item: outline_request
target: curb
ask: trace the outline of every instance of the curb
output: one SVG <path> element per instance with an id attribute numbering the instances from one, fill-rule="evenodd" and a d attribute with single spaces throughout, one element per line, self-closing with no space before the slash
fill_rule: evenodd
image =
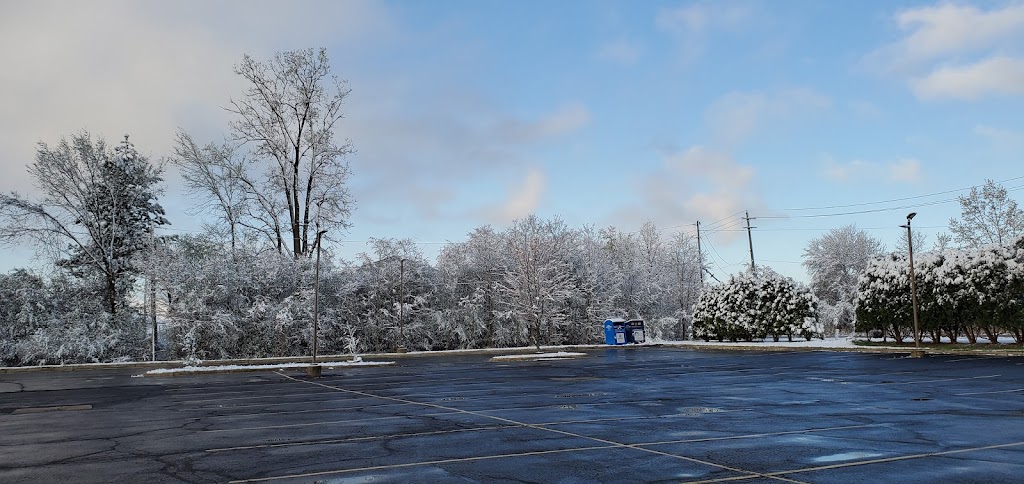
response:
<path id="1" fill-rule="evenodd" d="M 543 346 L 540 350 L 631 350 L 647 347 L 661 347 L 681 349 L 705 350 L 781 352 L 845 352 L 887 354 L 913 352 L 913 347 L 867 347 L 762 346 L 755 344 L 726 345 L 689 342 L 652 342 L 643 344 L 615 345 L 598 344 L 582 345 Z M 114 363 L 99 363 L 13 367 L 0 367 L 0 374 L 25 373 L 49 371 L 59 371 L 63 372 L 89 370 L 130 369 L 164 369 L 181 368 L 186 365 L 181 360 Z M 527 355 L 536 351 L 536 346 L 515 348 L 492 348 L 440 351 L 429 351 L 378 353 L 364 355 L 374 359 L 399 359 L 467 355 L 484 355 L 497 353 Z M 199 366 L 253 365 L 284 363 L 301 363 L 310 362 L 310 356 L 284 357 L 208 360 L 201 362 Z M 964 350 L 925 348 L 926 355 L 946 355 L 1000 357 L 1024 357 L 1023 351 Z M 351 358 L 353 355 L 318 355 L 318 359 Z M 242 369 L 215 373 L 254 371 L 266 371 L 262 369 Z"/>

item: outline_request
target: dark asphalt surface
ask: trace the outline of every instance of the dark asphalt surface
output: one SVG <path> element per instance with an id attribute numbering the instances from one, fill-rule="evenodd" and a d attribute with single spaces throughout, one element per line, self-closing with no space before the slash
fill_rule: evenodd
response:
<path id="1" fill-rule="evenodd" d="M 797 482 L 1024 482 L 1024 359 L 952 356 L 913 359 L 893 354 L 714 351 L 648 347 L 588 350 L 585 358 L 554 361 L 496 362 L 486 355 L 401 358 L 395 366 L 325 369 L 322 379 L 310 380 L 297 371 L 138 378 L 139 369 L 0 374 L 0 482 L 223 482 L 249 479 L 300 482 L 680 482 L 684 481 Z"/>

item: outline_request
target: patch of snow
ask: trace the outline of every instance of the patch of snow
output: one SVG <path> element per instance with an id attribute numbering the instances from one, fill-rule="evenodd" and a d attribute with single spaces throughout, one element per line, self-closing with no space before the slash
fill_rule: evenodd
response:
<path id="1" fill-rule="evenodd" d="M 233 365 L 211 366 L 191 366 L 182 368 L 158 369 L 147 371 L 145 375 L 156 375 L 179 374 L 218 372 L 248 370 L 262 370 L 295 369 L 305 368 L 311 365 L 308 361 L 301 363 L 288 363 L 257 365 Z M 381 366 L 395 364 L 391 361 L 383 362 L 366 362 L 358 358 L 351 361 L 339 361 L 318 363 L 318 365 L 330 368 L 354 366 Z"/>
<path id="2" fill-rule="evenodd" d="M 737 342 L 720 342 L 713 340 L 709 342 L 705 342 L 702 340 L 693 340 L 666 342 L 673 345 L 696 346 L 746 346 L 773 347 L 790 348 L 794 347 L 815 348 L 853 348 L 857 347 L 852 338 L 844 337 L 838 338 L 827 338 L 823 340 L 817 338 L 807 341 L 803 338 L 795 339 L 791 342 L 783 338 L 780 342 L 775 342 L 771 340 L 762 341 L 756 340 L 752 342 L 741 341 Z"/>
<path id="3" fill-rule="evenodd" d="M 586 353 L 570 352 L 558 351 L 560 352 L 548 353 L 536 353 L 496 356 L 491 358 L 495 360 L 543 360 L 569 358 L 582 356 L 586 356 Z"/>

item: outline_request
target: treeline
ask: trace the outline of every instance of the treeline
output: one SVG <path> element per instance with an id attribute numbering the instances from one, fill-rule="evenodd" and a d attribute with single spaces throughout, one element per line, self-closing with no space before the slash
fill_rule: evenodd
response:
<path id="1" fill-rule="evenodd" d="M 1024 238 L 1019 238 L 1010 246 L 990 245 L 975 249 L 937 250 L 915 256 L 914 267 L 919 309 L 918 319 L 922 335 L 938 343 L 944 336 L 954 343 L 961 335 L 974 345 L 980 337 L 997 344 L 1000 334 L 1010 334 L 1017 344 L 1024 344 Z M 914 326 L 909 261 L 904 254 L 892 254 L 871 262 L 859 280 L 857 306 L 857 330 L 866 332 L 878 330 L 898 341 L 914 337 Z"/>
<path id="2" fill-rule="evenodd" d="M 292 257 L 244 243 L 231 244 L 213 235 L 186 235 L 158 239 L 154 249 L 138 254 L 139 290 L 148 280 L 166 332 L 161 337 L 168 358 L 203 359 L 308 355 L 311 347 L 315 294 L 319 291 L 318 320 L 321 353 L 361 353 L 393 351 L 400 345 L 412 351 L 600 342 L 600 322 L 609 317 L 646 318 L 651 339 L 680 339 L 701 289 L 699 266 L 695 244 L 686 236 L 664 237 L 651 223 L 635 234 L 615 230 L 571 229 L 559 220 L 527 217 L 500 231 L 484 226 L 473 231 L 465 242 L 445 245 L 435 265 L 427 261 L 410 240 L 374 239 L 371 250 L 354 261 L 337 260 L 325 252 L 317 288 L 314 257 Z M 0 277 L 0 316 L 5 322 L 0 357 L 7 366 L 149 358 L 150 334 L 142 301 L 128 301 L 114 317 L 100 303 L 99 293 L 77 278 L 56 278 L 49 282 L 23 270 Z"/>

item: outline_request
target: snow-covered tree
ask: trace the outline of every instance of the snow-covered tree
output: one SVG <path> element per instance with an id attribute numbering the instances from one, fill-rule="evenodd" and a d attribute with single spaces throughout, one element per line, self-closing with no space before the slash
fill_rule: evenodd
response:
<path id="1" fill-rule="evenodd" d="M 859 279 L 856 306 L 856 330 L 864 332 L 879 330 L 901 342 L 907 334 L 913 335 L 913 324 L 908 260 L 904 255 L 895 253 L 876 258 L 869 263 Z"/>
<path id="2" fill-rule="evenodd" d="M 54 147 L 40 142 L 34 162 L 28 169 L 43 197 L 38 201 L 32 201 L 16 193 L 0 194 L 0 212 L 5 222 L 0 230 L 0 239 L 9 242 L 25 237 L 36 240 L 42 248 L 54 251 L 58 264 L 80 279 L 94 282 L 107 312 L 115 314 L 124 306 L 138 270 L 134 259 L 139 252 L 150 246 L 153 227 L 168 223 L 157 200 L 162 169 L 137 152 L 127 136 L 116 148 L 110 150 L 102 139 L 95 140 L 84 132 L 63 140 Z"/>
<path id="3" fill-rule="evenodd" d="M 838 305 L 841 301 L 851 305 L 856 295 L 858 278 L 869 262 L 883 250 L 882 243 L 854 225 L 848 225 L 837 229 L 833 229 L 820 237 L 811 240 L 805 249 L 803 264 L 811 278 L 810 284 L 816 296 L 828 305 Z"/>
<path id="4" fill-rule="evenodd" d="M 992 244 L 999 246 L 1009 245 L 1017 238 L 1024 235 L 1024 213 L 1009 196 L 1006 188 L 991 180 L 986 180 L 980 191 L 973 186 L 969 195 L 958 197 L 961 208 L 961 220 L 950 218 L 949 229 L 957 243 L 964 248 L 976 248 Z"/>
<path id="5" fill-rule="evenodd" d="M 533 215 L 515 222 L 508 228 L 505 239 L 506 263 L 503 279 L 498 285 L 503 294 L 503 302 L 513 318 L 526 330 L 530 341 L 539 349 L 540 344 L 560 343 L 559 328 L 565 320 L 567 302 L 573 292 L 572 269 L 569 263 L 569 255 L 574 245 L 574 234 L 558 219 L 544 220 Z"/>
<path id="6" fill-rule="evenodd" d="M 346 83 L 333 77 L 325 49 L 308 49 L 278 53 L 266 63 L 246 55 L 234 71 L 248 83 L 243 97 L 232 100 L 227 110 L 237 116 L 231 123 L 231 141 L 243 143 L 239 148 L 212 145 L 200 149 L 186 133 L 179 134 L 175 159 L 193 188 L 208 193 L 228 223 L 243 225 L 255 230 L 280 252 L 290 251 L 295 257 L 315 254 L 315 234 L 321 229 L 334 233 L 348 226 L 351 202 L 346 184 L 350 171 L 346 156 L 354 152 L 351 142 L 336 143 L 338 123 L 343 118 L 342 107 L 350 91 Z"/>
<path id="7" fill-rule="evenodd" d="M 820 330 L 814 321 L 817 313 L 817 301 L 808 288 L 776 273 L 764 265 L 756 270 L 734 275 L 727 282 L 709 287 L 700 297 L 694 310 L 694 337 L 707 340 L 712 339 L 737 341 L 744 340 L 750 341 L 770 335 L 777 341 L 782 334 L 790 338 L 796 333 L 807 338 L 820 334 Z"/>

